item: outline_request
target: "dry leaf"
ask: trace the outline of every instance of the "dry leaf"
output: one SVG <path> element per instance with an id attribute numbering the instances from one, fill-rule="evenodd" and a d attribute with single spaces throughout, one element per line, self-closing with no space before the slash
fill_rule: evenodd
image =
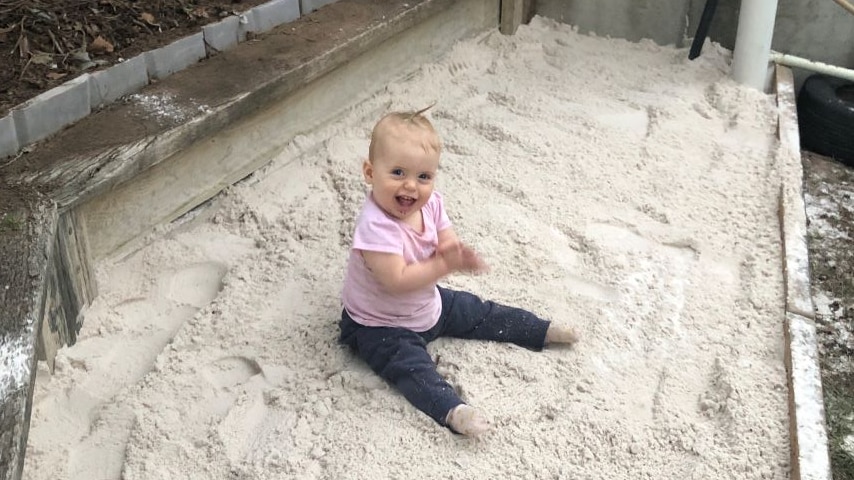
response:
<path id="1" fill-rule="evenodd" d="M 203 18 L 209 18 L 209 15 L 210 16 L 208 12 L 207 7 L 198 7 L 192 11 L 192 15 L 196 17 Z"/>
<path id="2" fill-rule="evenodd" d="M 46 74 L 47 78 L 51 79 L 52 80 L 57 80 L 65 77 L 69 74 L 66 73 L 50 72 Z"/>
<path id="3" fill-rule="evenodd" d="M 26 58 L 30 54 L 29 43 L 27 36 L 23 35 L 19 37 L 18 46 L 20 53 L 20 58 Z"/>
<path id="4" fill-rule="evenodd" d="M 147 12 L 143 12 L 140 16 L 141 19 L 150 25 L 157 26 L 156 22 L 155 17 L 151 14 Z"/>
<path id="5" fill-rule="evenodd" d="M 114 46 L 108 41 L 101 36 L 97 36 L 88 47 L 88 51 L 95 53 L 110 53 L 114 51 Z"/>
<path id="6" fill-rule="evenodd" d="M 29 61 L 35 64 L 44 65 L 50 65 L 54 63 L 53 57 L 51 54 L 44 52 L 35 52 L 31 57 Z"/>

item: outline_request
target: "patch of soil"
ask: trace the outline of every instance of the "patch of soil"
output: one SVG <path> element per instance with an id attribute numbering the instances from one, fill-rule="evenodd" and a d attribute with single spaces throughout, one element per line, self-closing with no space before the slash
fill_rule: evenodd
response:
<path id="1" fill-rule="evenodd" d="M 854 273 L 854 250 L 851 246 L 854 235 L 854 169 L 815 154 L 804 152 L 805 195 L 808 223 L 809 254 L 813 295 L 816 311 L 816 322 L 833 476 L 837 480 L 854 480 L 854 398 L 851 394 L 854 389 Z"/>
<path id="2" fill-rule="evenodd" d="M 167 45 L 175 40 L 199 32 L 204 25 L 218 21 L 227 16 L 240 13 L 270 0 L 0 0 L 0 114 L 1 119 L 10 109 L 42 93 L 82 74 L 104 68 L 147 51 Z"/>

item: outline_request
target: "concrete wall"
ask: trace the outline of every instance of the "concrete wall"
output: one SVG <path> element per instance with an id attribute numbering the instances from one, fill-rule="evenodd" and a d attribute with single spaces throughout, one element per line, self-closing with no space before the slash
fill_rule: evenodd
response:
<path id="1" fill-rule="evenodd" d="M 538 0 L 536 5 L 537 13 L 566 23 L 578 26 L 581 33 L 594 33 L 600 36 L 607 36 L 635 41 L 646 38 L 651 39 L 662 45 L 670 45 L 683 46 L 686 27 L 686 19 L 691 1 L 687 0 Z"/>
<path id="2" fill-rule="evenodd" d="M 648 38 L 659 44 L 687 48 L 694 36 L 706 0 L 538 0 L 537 13 L 576 26 L 584 33 L 594 32 L 598 35 L 623 38 L 633 41 Z M 854 68 L 854 17 L 832 0 L 779 0 L 772 48 L 777 51 L 848 68 Z M 741 0 L 720 0 L 709 33 L 711 39 L 730 49 L 734 48 Z M 795 70 L 795 79 L 798 86 L 809 72 Z"/>

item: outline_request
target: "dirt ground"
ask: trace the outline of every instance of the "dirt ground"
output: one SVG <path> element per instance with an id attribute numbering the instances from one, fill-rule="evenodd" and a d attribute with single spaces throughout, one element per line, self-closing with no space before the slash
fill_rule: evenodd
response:
<path id="1" fill-rule="evenodd" d="M 24 102 L 83 73 L 96 71 L 143 52 L 166 45 L 177 39 L 198 32 L 206 24 L 215 22 L 226 16 L 247 10 L 268 0 L 0 0 L 0 80 L 0 117 L 5 116 L 11 108 Z"/>
<path id="2" fill-rule="evenodd" d="M 833 474 L 835 480 L 854 480 L 854 398 L 850 395 L 854 388 L 854 288 L 854 251 L 850 248 L 854 236 L 854 169 L 820 156 L 806 152 L 804 156 L 806 185 L 805 196 L 807 209 L 811 279 L 815 304 L 823 384 L 829 433 Z"/>

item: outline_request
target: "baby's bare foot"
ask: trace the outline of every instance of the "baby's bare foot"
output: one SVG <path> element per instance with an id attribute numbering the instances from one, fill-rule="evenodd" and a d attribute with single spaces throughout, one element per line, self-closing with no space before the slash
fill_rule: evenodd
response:
<path id="1" fill-rule="evenodd" d="M 447 417 L 447 425 L 456 432 L 466 436 L 475 437 L 487 432 L 490 428 L 490 422 L 480 411 L 466 404 L 461 404 L 451 410 Z"/>
<path id="2" fill-rule="evenodd" d="M 572 327 L 555 325 L 556 324 L 551 324 L 547 330 L 545 340 L 545 344 L 558 344 L 571 345 L 576 343 L 580 338 L 580 334 L 577 329 Z"/>

